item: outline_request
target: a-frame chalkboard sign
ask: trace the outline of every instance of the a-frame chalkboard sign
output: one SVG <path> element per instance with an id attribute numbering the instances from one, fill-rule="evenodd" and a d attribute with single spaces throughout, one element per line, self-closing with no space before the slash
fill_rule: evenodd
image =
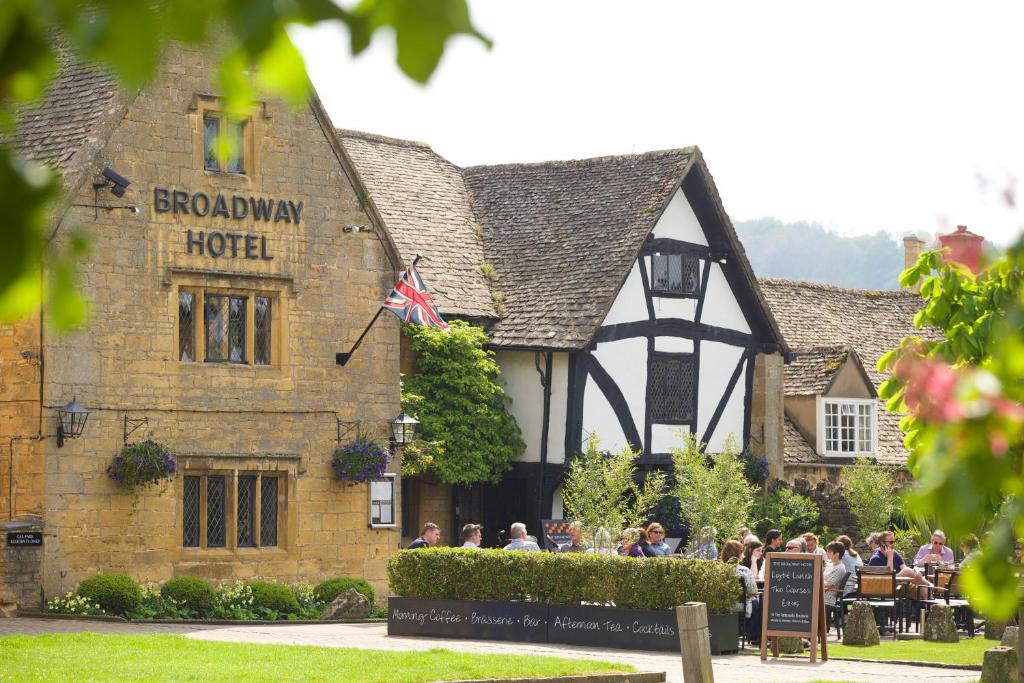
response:
<path id="1" fill-rule="evenodd" d="M 820 642 L 822 661 L 827 661 L 827 629 L 825 611 L 823 579 L 823 559 L 820 555 L 800 553 L 771 553 L 766 556 L 765 580 L 762 602 L 761 660 L 767 659 L 768 638 L 772 640 L 773 657 L 779 657 L 778 637 L 797 637 L 810 639 L 810 662 L 817 662 L 817 650 Z"/>

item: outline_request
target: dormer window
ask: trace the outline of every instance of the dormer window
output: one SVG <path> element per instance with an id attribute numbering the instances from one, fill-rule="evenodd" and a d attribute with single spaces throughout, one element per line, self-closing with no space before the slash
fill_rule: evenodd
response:
<path id="1" fill-rule="evenodd" d="M 652 294 L 656 296 L 685 297 L 694 297 L 698 295 L 700 285 L 699 262 L 698 257 L 682 254 L 664 254 L 656 253 L 651 256 L 651 268 L 652 272 L 651 283 Z"/>
<path id="2" fill-rule="evenodd" d="M 247 120 L 230 118 L 223 114 L 212 112 L 206 112 L 203 117 L 204 168 L 208 171 L 244 174 L 246 170 L 245 156 Z M 218 138 L 222 132 L 226 135 L 227 146 L 226 155 L 218 144 Z"/>
<path id="3" fill-rule="evenodd" d="M 821 398 L 820 409 L 821 418 L 819 434 L 819 448 L 824 455 L 843 456 L 873 455 L 876 449 L 876 415 L 877 401 L 871 400 Z"/>

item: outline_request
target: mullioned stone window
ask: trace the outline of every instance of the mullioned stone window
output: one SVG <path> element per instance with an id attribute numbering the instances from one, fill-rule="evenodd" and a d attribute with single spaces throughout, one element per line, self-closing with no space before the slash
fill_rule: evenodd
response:
<path id="1" fill-rule="evenodd" d="M 182 546 L 186 548 L 249 548 L 280 547 L 283 543 L 280 537 L 283 527 L 280 522 L 284 515 L 285 499 L 284 474 L 279 472 L 214 471 L 210 472 L 186 472 L 183 480 L 182 497 Z"/>
<path id="2" fill-rule="evenodd" d="M 277 352 L 279 344 L 275 342 L 278 324 L 274 293 L 225 292 L 198 288 L 179 288 L 178 293 L 178 359 L 182 362 L 195 362 L 245 364 L 261 366 L 278 365 Z"/>
<path id="3" fill-rule="evenodd" d="M 206 171 L 246 174 L 246 150 L 248 146 L 247 136 L 248 120 L 237 120 L 215 112 L 206 112 L 203 117 L 203 133 L 204 167 Z M 226 143 L 226 149 L 222 148 L 219 142 L 222 134 Z"/>

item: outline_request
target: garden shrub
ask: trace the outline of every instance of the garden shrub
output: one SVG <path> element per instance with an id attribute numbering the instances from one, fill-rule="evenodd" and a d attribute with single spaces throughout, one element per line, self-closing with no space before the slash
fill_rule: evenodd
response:
<path id="1" fill-rule="evenodd" d="M 83 580 L 79 585 L 77 591 L 78 595 L 101 608 L 105 613 L 120 616 L 124 616 L 138 607 L 142 600 L 142 591 L 139 585 L 127 575 L 116 573 L 104 573 Z"/>
<path id="2" fill-rule="evenodd" d="M 210 583 L 204 579 L 192 576 L 181 576 L 169 580 L 162 586 L 160 593 L 163 598 L 174 601 L 199 615 L 206 615 L 211 612 L 217 600 L 216 591 Z"/>
<path id="3" fill-rule="evenodd" d="M 662 610 L 693 601 L 706 602 L 710 614 L 729 613 L 740 598 L 740 589 L 734 568 L 715 561 L 662 558 L 639 559 L 580 553 L 539 553 L 449 548 L 433 548 L 399 552 L 391 558 L 388 569 L 390 589 L 394 595 L 430 599 L 502 600 L 507 601 L 532 599 L 553 604 L 613 604 L 620 607 Z"/>
<path id="4" fill-rule="evenodd" d="M 772 486 L 770 491 L 758 497 L 753 507 L 752 515 L 757 521 L 754 525 L 756 533 L 763 539 L 769 529 L 777 528 L 782 531 L 784 540 L 817 528 L 819 520 L 819 508 L 813 500 L 794 491 L 783 482 L 777 480 Z"/>
<path id="5" fill-rule="evenodd" d="M 351 577 L 337 577 L 322 582 L 314 588 L 313 593 L 316 600 L 325 604 L 330 604 L 341 594 L 350 588 L 353 588 L 367 598 L 370 603 L 374 605 L 375 599 L 374 590 L 365 580 Z"/>
<path id="6" fill-rule="evenodd" d="M 269 610 L 281 614 L 297 614 L 300 608 L 295 594 L 286 586 L 272 583 L 260 582 L 253 582 L 248 585 L 251 591 L 253 608 Z"/>

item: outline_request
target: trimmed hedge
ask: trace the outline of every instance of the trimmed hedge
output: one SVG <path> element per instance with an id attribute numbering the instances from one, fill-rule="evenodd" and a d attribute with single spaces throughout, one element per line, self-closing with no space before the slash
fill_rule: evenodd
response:
<path id="1" fill-rule="evenodd" d="M 392 593 L 399 596 L 432 599 L 496 600 L 504 601 L 531 600 L 555 604 L 613 604 L 618 607 L 655 610 L 670 609 L 690 601 L 705 602 L 709 614 L 729 614 L 742 596 L 735 568 L 716 561 L 667 558 L 630 558 L 581 553 L 558 553 L 446 548 L 406 550 L 392 556 L 388 567 L 389 583 Z"/>
<path id="2" fill-rule="evenodd" d="M 329 604 L 342 593 L 351 588 L 353 588 L 367 598 L 372 606 L 375 602 L 375 598 L 374 591 L 368 582 L 362 579 L 346 577 L 338 577 L 323 581 L 314 588 L 314 597 L 319 601 Z"/>
<path id="3" fill-rule="evenodd" d="M 124 616 L 138 608 L 143 598 L 141 587 L 127 575 L 116 573 L 104 573 L 83 580 L 79 585 L 77 591 L 78 595 L 98 605 L 106 614 L 120 616 Z"/>
<path id="4" fill-rule="evenodd" d="M 253 599 L 253 607 L 272 610 L 280 614 L 297 614 L 300 609 L 296 596 L 287 586 L 272 583 L 260 582 L 254 582 L 249 584 Z"/>
<path id="5" fill-rule="evenodd" d="M 217 593 L 209 582 L 199 577 L 189 576 L 180 576 L 169 580 L 160 588 L 160 593 L 163 598 L 173 600 L 200 616 L 204 616 L 212 610 L 217 601 Z"/>

